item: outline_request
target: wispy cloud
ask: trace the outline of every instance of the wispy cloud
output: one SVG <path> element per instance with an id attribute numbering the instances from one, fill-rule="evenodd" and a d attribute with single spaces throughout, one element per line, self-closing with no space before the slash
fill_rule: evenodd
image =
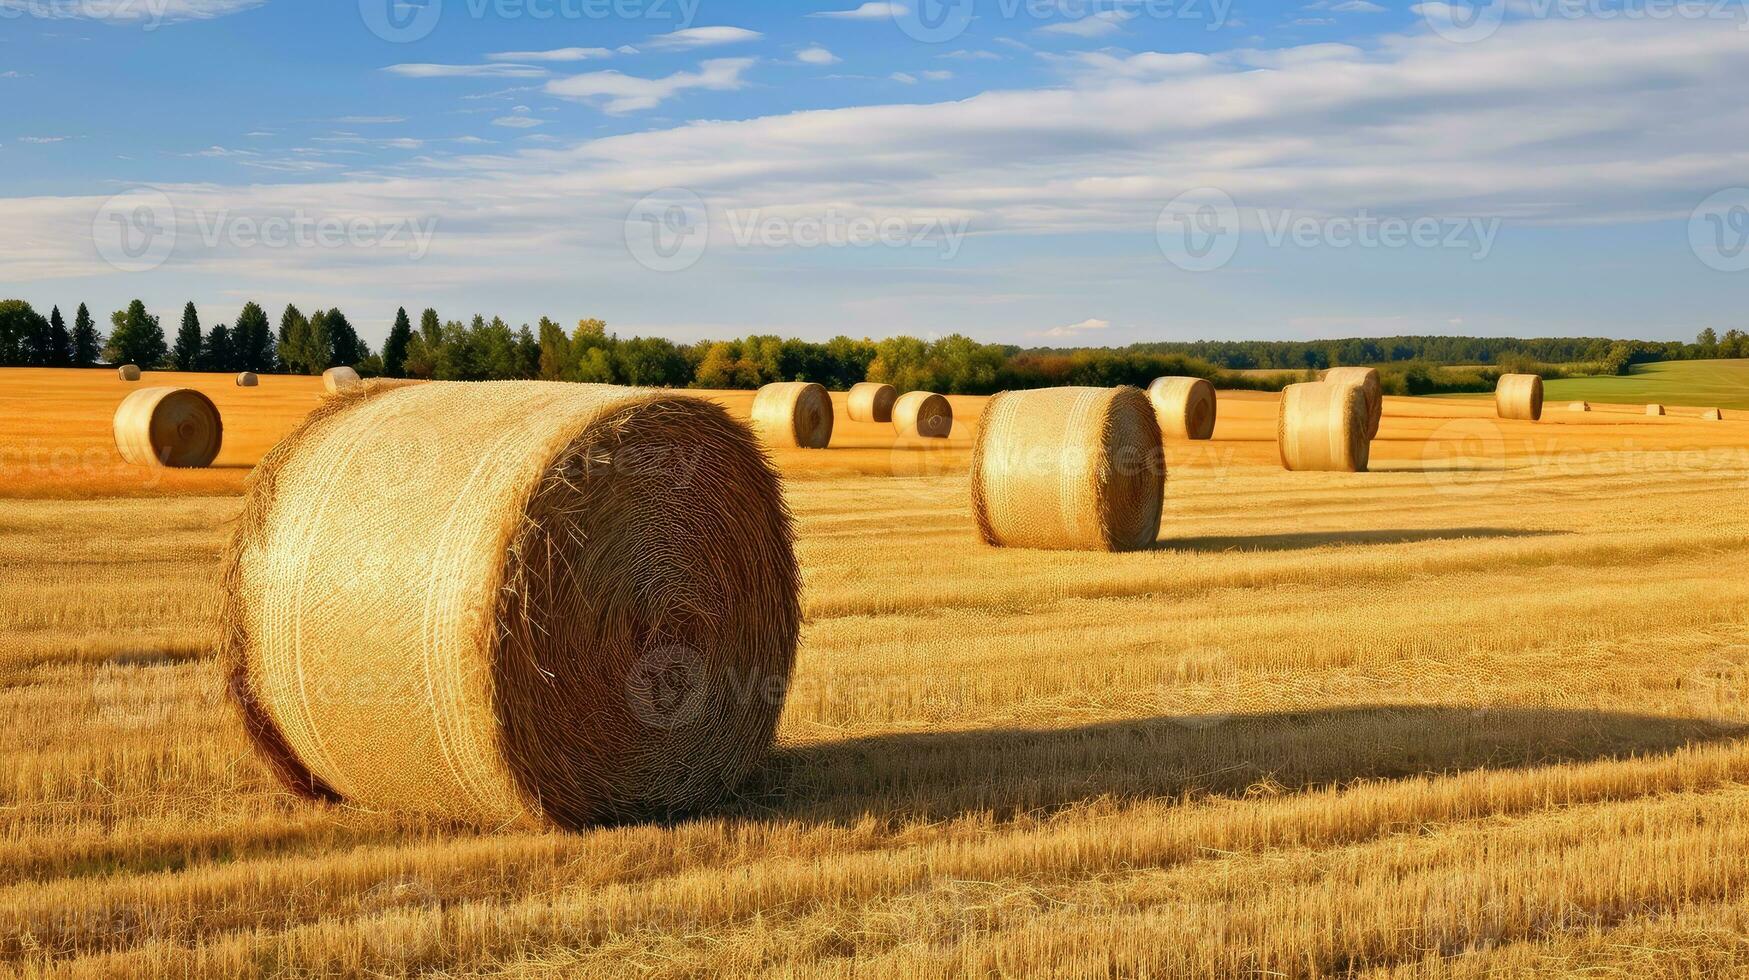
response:
<path id="1" fill-rule="evenodd" d="M 568 47 L 542 51 L 511 51 L 491 53 L 486 56 L 489 61 L 498 62 L 573 62 L 612 57 L 613 52 L 608 49 L 599 47 Z"/>
<path id="2" fill-rule="evenodd" d="M 511 114 L 494 119 L 491 124 L 501 127 L 519 129 L 531 129 L 544 125 L 545 121 L 534 117 L 528 106 L 519 105 L 514 107 Z"/>
<path id="3" fill-rule="evenodd" d="M 741 76 L 756 60 L 751 58 L 705 60 L 696 72 L 678 72 L 662 78 L 641 78 L 614 71 L 595 72 L 550 81 L 545 90 L 555 96 L 599 103 L 605 112 L 617 114 L 652 108 L 681 92 L 690 89 L 728 91 L 742 88 L 745 83 Z"/>
<path id="4" fill-rule="evenodd" d="M 406 122 L 406 117 L 386 115 L 378 116 L 352 115 L 335 118 L 334 122 L 345 125 L 381 125 L 394 124 Z"/>
<path id="5" fill-rule="evenodd" d="M 0 10 L 46 19 L 81 19 L 123 24 L 146 24 L 153 25 L 218 18 L 261 6 L 265 0 L 124 0 L 0 0 Z"/>
<path id="6" fill-rule="evenodd" d="M 537 66 L 521 64 L 493 64 L 463 65 L 416 63 L 408 63 L 389 66 L 382 70 L 388 73 L 411 78 L 464 78 L 475 77 L 498 78 L 539 78 L 550 74 L 549 70 Z"/>
<path id="7" fill-rule="evenodd" d="M 46 144 L 53 144 L 67 141 L 70 137 L 62 136 L 25 136 L 19 138 L 19 142 L 29 144 L 43 145 Z"/>
<path id="8" fill-rule="evenodd" d="M 1135 13 L 1121 9 L 1113 9 L 1094 13 L 1080 19 L 1048 25 L 1038 29 L 1037 33 L 1051 35 L 1064 35 L 1082 38 L 1094 38 L 1106 36 L 1118 32 L 1123 23 L 1135 17 Z"/>
<path id="9" fill-rule="evenodd" d="M 865 2 L 858 7 L 847 10 L 823 11 L 814 12 L 806 15 L 815 18 L 821 18 L 855 20 L 870 20 L 900 16 L 908 13 L 908 8 L 902 4 L 886 2 Z"/>
<path id="10" fill-rule="evenodd" d="M 836 63 L 841 60 L 824 46 L 814 45 L 798 51 L 796 55 L 797 60 L 805 64 L 816 65 L 828 65 Z"/>
<path id="11" fill-rule="evenodd" d="M 678 50 L 752 41 L 764 37 L 761 32 L 736 27 L 722 26 L 688 28 L 651 37 L 648 42 L 648 47 L 659 50 Z"/>
<path id="12" fill-rule="evenodd" d="M 1089 318 L 1082 321 L 1034 333 L 1033 335 L 1054 338 L 1067 338 L 1080 336 L 1089 332 L 1105 330 L 1110 327 L 1110 321 L 1103 319 Z"/>

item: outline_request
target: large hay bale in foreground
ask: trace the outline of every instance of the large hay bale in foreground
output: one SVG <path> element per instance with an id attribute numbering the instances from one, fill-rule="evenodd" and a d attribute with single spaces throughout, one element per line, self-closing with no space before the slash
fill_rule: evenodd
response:
<path id="1" fill-rule="evenodd" d="M 1283 466 L 1290 471 L 1364 472 L 1368 466 L 1371 442 L 1366 435 L 1369 423 L 1369 411 L 1364 390 L 1356 385 L 1313 382 L 1290 385 L 1283 389 L 1278 413 L 1278 447 Z"/>
<path id="2" fill-rule="evenodd" d="M 825 388 L 818 384 L 803 382 L 771 383 L 761 388 L 756 395 L 751 412 L 753 427 L 769 445 L 780 447 L 811 448 L 825 448 L 829 445 L 834 423 L 834 412 L 830 397 Z"/>
<path id="3" fill-rule="evenodd" d="M 898 393 L 892 385 L 870 382 L 854 384 L 847 397 L 847 412 L 850 420 L 862 422 L 889 423 L 893 421 L 893 408 Z"/>
<path id="4" fill-rule="evenodd" d="M 791 527 L 776 474 L 746 427 L 706 400 L 672 393 L 595 385 L 503 382 L 366 385 L 330 400 L 261 461 L 250 487 L 224 572 L 223 668 L 252 740 L 285 783 L 301 794 L 369 807 L 450 815 L 493 827 L 517 821 L 565 826 L 684 812 L 720 799 L 739 783 L 772 742 L 796 648 L 801 609 Z"/>
<path id="5" fill-rule="evenodd" d="M 1321 377 L 1324 382 L 1337 385 L 1349 385 L 1361 388 L 1365 396 L 1368 414 L 1367 440 L 1377 437 L 1382 421 L 1382 385 L 1378 370 L 1366 367 L 1339 367 L 1326 370 Z"/>
<path id="6" fill-rule="evenodd" d="M 1646 416 L 1662 416 L 1666 415 L 1666 411 L 1663 405 L 1659 404 L 1647 404 L 1645 411 Z"/>
<path id="7" fill-rule="evenodd" d="M 341 366 L 327 369 L 322 376 L 325 391 L 329 394 L 337 394 L 361 383 L 360 377 L 354 369 L 350 367 Z"/>
<path id="8" fill-rule="evenodd" d="M 984 541 L 991 545 L 1026 548 L 1123 551 L 1151 546 L 1159 534 L 1166 471 L 1161 434 L 1150 401 L 1138 388 L 1066 388 L 1002 392 L 986 403 L 973 450 L 970 475 L 974 515 Z"/>
<path id="9" fill-rule="evenodd" d="M 926 438 L 947 438 L 951 433 L 953 425 L 953 410 L 951 404 L 943 395 L 922 391 L 913 391 L 905 394 L 897 399 L 892 412 L 892 421 L 899 435 Z"/>
<path id="10" fill-rule="evenodd" d="M 137 382 L 142 378 L 141 370 L 138 366 L 131 364 L 126 364 L 119 367 L 117 372 L 119 380 L 125 382 Z"/>
<path id="11" fill-rule="evenodd" d="M 236 387 L 257 387 L 259 384 L 259 379 L 257 375 L 252 372 L 245 371 L 238 374 L 235 380 Z"/>
<path id="12" fill-rule="evenodd" d="M 1543 382 L 1540 376 L 1527 374 L 1505 374 L 1498 379 L 1496 391 L 1497 416 L 1503 419 L 1540 421 L 1543 404 Z"/>
<path id="13" fill-rule="evenodd" d="M 1591 408 L 1587 401 L 1578 401 L 1569 404 L 1568 410 L 1575 412 L 1590 412 Z"/>
<path id="14" fill-rule="evenodd" d="M 1185 377 L 1161 377 L 1152 382 L 1147 391 L 1163 435 L 1167 437 L 1194 440 L 1205 440 L 1212 437 L 1217 415 L 1217 397 L 1215 387 L 1206 379 Z"/>
<path id="15" fill-rule="evenodd" d="M 1702 420 L 1713 421 L 1723 421 L 1722 411 L 1717 408 L 1711 408 L 1703 411 L 1700 417 Z"/>
<path id="16" fill-rule="evenodd" d="M 214 403 L 205 395 L 192 389 L 152 387 L 137 390 L 128 395 L 118 407 L 113 420 L 114 441 L 123 459 L 134 465 L 157 465 L 180 468 L 201 468 L 210 465 L 219 453 L 223 437 L 222 419 Z"/>

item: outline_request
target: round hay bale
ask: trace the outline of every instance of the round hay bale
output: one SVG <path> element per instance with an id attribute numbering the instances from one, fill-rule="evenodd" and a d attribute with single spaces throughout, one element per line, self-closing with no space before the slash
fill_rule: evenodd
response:
<path id="1" fill-rule="evenodd" d="M 1723 421 L 1722 411 L 1717 408 L 1711 408 L 1703 411 L 1700 417 L 1702 420 L 1715 421 Z"/>
<path id="2" fill-rule="evenodd" d="M 121 365 L 118 369 L 118 377 L 120 381 L 127 382 L 136 382 L 141 380 L 141 371 L 138 366 L 131 364 Z"/>
<path id="3" fill-rule="evenodd" d="M 947 438 L 951 433 L 953 425 L 953 409 L 948 400 L 939 394 L 914 390 L 898 398 L 893 409 L 892 420 L 896 430 L 900 435 L 924 438 Z"/>
<path id="4" fill-rule="evenodd" d="M 780 447 L 809 448 L 822 449 L 829 445 L 834 423 L 834 412 L 830 397 L 825 388 L 818 384 L 803 382 L 771 383 L 761 388 L 756 395 L 751 412 L 753 427 L 769 445 Z"/>
<path id="5" fill-rule="evenodd" d="M 1498 418 L 1506 419 L 1536 421 L 1541 418 L 1543 403 L 1543 383 L 1540 376 L 1527 374 L 1505 374 L 1498 379 L 1496 391 L 1496 405 Z"/>
<path id="6" fill-rule="evenodd" d="M 1365 395 L 1368 414 L 1367 440 L 1375 439 L 1382 423 L 1382 385 L 1377 369 L 1362 367 L 1339 367 L 1326 370 L 1320 379 L 1327 383 L 1360 387 Z"/>
<path id="7" fill-rule="evenodd" d="M 252 481 L 224 569 L 223 670 L 254 745 L 287 785 L 302 795 L 380 809 L 438 814 L 493 826 L 516 822 L 567 827 L 685 813 L 723 798 L 769 750 L 793 665 L 800 619 L 799 580 L 791 526 L 776 474 L 748 429 L 711 402 L 670 392 L 563 383 L 493 382 L 364 386 L 326 403 L 263 459 Z"/>
<path id="8" fill-rule="evenodd" d="M 116 412 L 112 423 L 116 447 L 125 461 L 137 465 L 157 465 L 180 468 L 201 468 L 210 465 L 220 451 L 223 434 L 222 420 L 214 403 L 205 395 L 192 389 L 154 387 L 140 389 L 125 397 Z"/>
<path id="9" fill-rule="evenodd" d="M 898 393 L 892 385 L 869 382 L 855 384 L 850 390 L 847 400 L 847 409 L 850 420 L 862 422 L 889 423 L 893 421 L 893 407 Z"/>
<path id="10" fill-rule="evenodd" d="M 1666 411 L 1663 405 L 1659 404 L 1647 404 L 1645 411 L 1646 416 L 1662 416 L 1666 415 Z"/>
<path id="11" fill-rule="evenodd" d="M 1205 440 L 1212 437 L 1217 415 L 1217 399 L 1215 387 L 1205 379 L 1182 377 L 1161 377 L 1152 382 L 1147 391 L 1162 432 L 1166 437 L 1194 440 Z"/>
<path id="12" fill-rule="evenodd" d="M 1278 445 L 1283 466 L 1290 471 L 1365 472 L 1369 463 L 1370 441 L 1366 435 L 1369 422 L 1369 410 L 1364 390 L 1358 385 L 1316 382 L 1290 385 L 1283 389 L 1278 416 Z"/>
<path id="13" fill-rule="evenodd" d="M 1578 401 L 1569 404 L 1568 410 L 1575 412 L 1590 412 L 1591 408 L 1587 401 Z"/>
<path id="14" fill-rule="evenodd" d="M 974 515 L 984 542 L 994 546 L 1048 549 L 1125 551 L 1151 546 L 1157 539 L 1163 505 L 1166 471 L 1161 433 L 1151 403 L 1140 389 L 1068 387 L 999 393 L 986 404 L 972 453 L 970 477 Z"/>
<path id="15" fill-rule="evenodd" d="M 323 373 L 322 377 L 325 390 L 329 395 L 337 394 L 361 383 L 360 377 L 354 369 L 350 367 L 341 366 L 328 369 Z"/>
<path id="16" fill-rule="evenodd" d="M 245 371 L 238 374 L 235 380 L 236 387 L 255 387 L 259 385 L 259 379 L 257 375 L 252 372 Z"/>

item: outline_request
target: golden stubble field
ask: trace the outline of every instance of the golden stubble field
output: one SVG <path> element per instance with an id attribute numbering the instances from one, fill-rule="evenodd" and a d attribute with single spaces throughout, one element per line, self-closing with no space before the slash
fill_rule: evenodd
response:
<path id="1" fill-rule="evenodd" d="M 1749 969 L 1749 423 L 1549 409 L 1542 424 L 1495 422 L 1490 401 L 1389 399 L 1372 474 L 1287 474 L 1274 459 L 1274 396 L 1223 392 L 1215 441 L 1171 446 L 1167 512 L 1156 551 L 1118 556 L 991 550 L 976 541 L 963 483 L 980 398 L 954 398 L 959 423 L 949 446 L 896 445 L 884 427 L 840 422 L 834 450 L 778 452 L 798 526 L 807 620 L 780 750 L 728 808 L 697 820 L 569 834 L 487 830 L 301 802 L 284 795 L 250 754 L 213 670 L 215 569 L 249 464 L 318 400 L 313 380 L 266 377 L 258 390 L 199 378 L 226 416 L 227 446 L 213 471 L 159 474 L 125 468 L 109 446 L 108 416 L 127 388 L 103 372 L 0 371 L 0 970 L 28 975 L 850 976 L 1009 975 L 1712 975 Z M 745 414 L 751 393 L 713 395 Z"/>

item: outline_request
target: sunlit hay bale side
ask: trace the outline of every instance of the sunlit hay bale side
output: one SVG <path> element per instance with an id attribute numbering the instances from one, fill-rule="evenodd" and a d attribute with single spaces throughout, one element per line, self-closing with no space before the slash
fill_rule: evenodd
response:
<path id="1" fill-rule="evenodd" d="M 1497 383 L 1496 394 L 1497 416 L 1503 419 L 1537 421 L 1542 414 L 1543 400 L 1543 382 L 1540 376 L 1525 374 L 1508 374 L 1500 376 Z"/>
<path id="2" fill-rule="evenodd" d="M 1578 401 L 1569 404 L 1568 410 L 1575 412 L 1590 412 L 1591 408 L 1587 401 Z"/>
<path id="3" fill-rule="evenodd" d="M 118 369 L 118 377 L 120 381 L 127 382 L 136 382 L 141 380 L 142 375 L 139 367 L 132 364 L 121 365 Z"/>
<path id="4" fill-rule="evenodd" d="M 953 425 L 953 408 L 945 397 L 934 393 L 919 391 L 905 393 L 897 399 L 892 412 L 892 421 L 898 435 L 926 438 L 947 438 L 951 433 Z"/>
<path id="5" fill-rule="evenodd" d="M 134 465 L 157 465 L 180 468 L 201 468 L 210 465 L 219 453 L 223 437 L 222 419 L 214 403 L 205 395 L 195 390 L 165 387 L 152 387 L 137 390 L 128 395 L 118 407 L 113 420 L 114 441 L 123 459 Z"/>
<path id="6" fill-rule="evenodd" d="M 255 373 L 246 371 L 238 374 L 235 380 L 236 387 L 255 387 L 259 385 L 259 378 Z"/>
<path id="7" fill-rule="evenodd" d="M 802 382 L 769 383 L 758 391 L 751 410 L 752 426 L 769 446 L 803 448 L 825 448 L 829 445 L 834 425 L 834 412 L 830 396 L 820 384 Z"/>
<path id="8" fill-rule="evenodd" d="M 360 377 L 354 369 L 350 367 L 341 366 L 327 369 L 322 376 L 325 392 L 330 395 L 337 394 L 361 383 Z"/>
<path id="9" fill-rule="evenodd" d="M 1650 416 L 1662 416 L 1666 415 L 1666 410 L 1663 405 L 1654 403 L 1655 404 L 1648 404 L 1645 409 L 1645 415 Z"/>
<path id="10" fill-rule="evenodd" d="M 1362 367 L 1337 367 L 1324 372 L 1321 379 L 1328 384 L 1360 386 L 1365 396 L 1368 418 L 1366 436 L 1368 440 L 1376 438 L 1382 422 L 1382 385 L 1377 369 Z"/>
<path id="11" fill-rule="evenodd" d="M 850 390 L 847 400 L 847 409 L 850 420 L 862 422 L 892 423 L 894 403 L 897 397 L 897 391 L 892 385 L 870 382 L 855 384 Z"/>
<path id="12" fill-rule="evenodd" d="M 1369 422 L 1368 409 L 1364 390 L 1358 385 L 1315 382 L 1290 385 L 1283 389 L 1278 416 L 1278 442 L 1282 466 L 1291 471 L 1365 472 L 1369 462 L 1370 442 L 1366 434 Z"/>
<path id="13" fill-rule="evenodd" d="M 1063 388 L 1002 392 L 985 405 L 972 454 L 970 480 L 974 515 L 984 542 L 995 546 L 1048 549 L 1125 551 L 1152 546 L 1158 535 L 1163 504 L 1166 470 L 1161 433 L 1151 402 L 1139 388 Z"/>
<path id="14" fill-rule="evenodd" d="M 1165 437 L 1194 440 L 1205 440 L 1212 437 L 1217 415 L 1217 397 L 1215 387 L 1205 379 L 1182 377 L 1161 377 L 1152 382 L 1146 392 L 1155 411 L 1157 421 Z"/>
<path id="15" fill-rule="evenodd" d="M 1703 411 L 1700 417 L 1702 420 L 1713 421 L 1723 421 L 1722 411 L 1717 408 L 1710 408 Z"/>
<path id="16" fill-rule="evenodd" d="M 368 808 L 438 814 L 496 827 L 515 822 L 581 827 L 592 823 L 686 813 L 730 793 L 771 745 L 793 665 L 800 621 L 799 582 L 791 525 L 775 471 L 746 426 L 709 401 L 673 393 L 608 386 L 533 382 L 435 383 L 403 388 L 378 382 L 330 399 L 263 460 L 253 477 L 224 568 L 223 668 L 253 743 L 285 783 L 301 795 Z"/>

